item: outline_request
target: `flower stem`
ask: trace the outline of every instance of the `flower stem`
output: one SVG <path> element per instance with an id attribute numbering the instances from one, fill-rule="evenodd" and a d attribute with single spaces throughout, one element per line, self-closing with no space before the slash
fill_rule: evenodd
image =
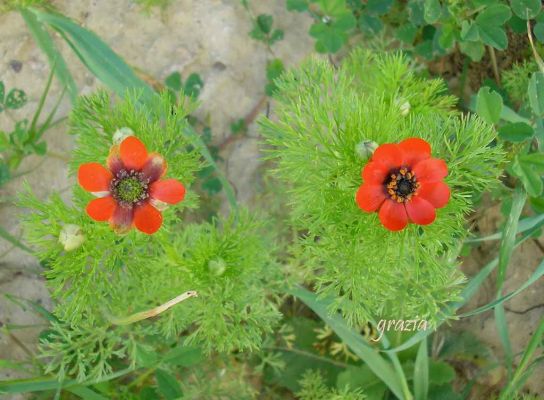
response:
<path id="1" fill-rule="evenodd" d="M 133 314 L 127 317 L 109 317 L 110 322 L 115 325 L 127 325 L 146 319 L 156 316 L 167 310 L 177 304 L 189 298 L 198 296 L 198 293 L 195 291 L 188 291 L 172 299 L 161 305 L 151 309 Z"/>

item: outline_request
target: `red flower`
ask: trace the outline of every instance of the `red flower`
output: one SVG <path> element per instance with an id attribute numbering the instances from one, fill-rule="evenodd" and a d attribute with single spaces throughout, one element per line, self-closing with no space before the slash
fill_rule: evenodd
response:
<path id="1" fill-rule="evenodd" d="M 448 174 L 447 164 L 442 160 L 431 158 L 431 146 L 426 141 L 419 138 L 409 138 L 397 144 L 382 144 L 375 150 L 370 161 L 362 171 L 363 182 L 356 195 L 356 201 L 360 208 L 367 212 L 378 212 L 381 223 L 388 229 L 392 231 L 402 230 L 410 222 L 422 225 L 432 224 L 436 217 L 435 208 L 442 208 L 448 203 L 450 195 L 449 187 L 442 181 Z"/>
<path id="2" fill-rule="evenodd" d="M 130 230 L 133 225 L 142 232 L 149 234 L 156 232 L 162 224 L 162 215 L 159 209 L 166 204 L 175 204 L 183 200 L 185 193 L 185 188 L 180 182 L 174 179 L 161 180 L 167 169 L 166 161 L 158 154 L 149 154 L 144 144 L 134 136 L 129 136 L 118 145 L 113 146 L 107 161 L 108 169 L 98 163 L 87 163 L 80 166 L 78 172 L 78 182 L 87 191 L 99 197 L 88 204 L 86 210 L 89 216 L 96 221 L 108 221 L 117 232 L 125 232 Z"/>

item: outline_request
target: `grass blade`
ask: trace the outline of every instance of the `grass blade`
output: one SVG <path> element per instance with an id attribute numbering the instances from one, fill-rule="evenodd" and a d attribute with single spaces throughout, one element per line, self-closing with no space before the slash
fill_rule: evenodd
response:
<path id="1" fill-rule="evenodd" d="M 12 235 L 4 229 L 5 228 L 0 227 L 0 237 L 9 242 L 16 247 L 17 247 L 22 250 L 31 254 L 33 253 L 31 249 L 25 245 L 19 240 Z"/>
<path id="2" fill-rule="evenodd" d="M 85 400 L 107 400 L 109 399 L 99 394 L 91 389 L 87 387 L 78 385 L 67 389 L 67 391 L 72 393 L 76 395 Z"/>
<path id="3" fill-rule="evenodd" d="M 55 70 L 55 74 L 64 87 L 66 87 L 69 93 L 72 104 L 75 103 L 78 94 L 78 90 L 74 80 L 70 72 L 69 71 L 64 59 L 57 49 L 53 40 L 47 31 L 32 12 L 24 8 L 21 8 L 20 12 L 37 44 L 46 55 L 50 64 L 51 68 Z"/>
<path id="4" fill-rule="evenodd" d="M 429 370 L 427 348 L 427 340 L 425 337 L 420 343 L 415 362 L 414 369 L 414 392 L 415 400 L 426 400 L 428 396 L 429 382 Z"/>
<path id="5" fill-rule="evenodd" d="M 544 225 L 544 214 L 540 214 L 535 216 L 530 217 L 520 220 L 518 224 L 518 228 L 516 233 L 522 233 L 532 229 L 536 227 L 540 227 Z M 465 243 L 475 243 L 494 240 L 501 240 L 503 232 L 502 231 L 494 234 L 483 237 L 478 238 L 474 238 L 466 240 Z"/>
<path id="6" fill-rule="evenodd" d="M 539 279 L 544 275 L 544 260 L 537 268 L 527 281 L 517 289 L 487 304 L 469 312 L 458 315 L 460 317 L 467 317 L 479 314 L 486 311 L 491 309 L 498 305 L 503 303 L 508 300 L 520 293 Z"/>
<path id="7" fill-rule="evenodd" d="M 530 367 L 530 362 L 535 352 L 541 344 L 544 334 L 544 317 L 537 328 L 524 352 L 521 360 L 512 378 L 500 395 L 499 400 L 508 400 L 512 398 L 515 391 L 526 376 L 525 373 Z"/>
<path id="8" fill-rule="evenodd" d="M 237 214 L 238 206 L 234 190 L 232 186 L 226 177 L 216 164 L 211 154 L 199 135 L 194 131 L 192 127 L 188 126 L 185 130 L 185 134 L 190 137 L 194 140 L 194 144 L 199 150 L 201 154 L 204 158 L 215 170 L 218 178 L 221 182 L 225 190 L 226 196 L 232 211 Z"/>
<path id="9" fill-rule="evenodd" d="M 509 216 L 506 222 L 499 252 L 499 259 L 497 281 L 497 292 L 496 296 L 498 300 L 502 297 L 502 290 L 506 275 L 506 271 L 511 258 L 515 243 L 516 233 L 518 229 L 519 218 L 525 204 L 526 198 L 526 194 L 519 185 L 514 191 L 512 204 Z M 495 307 L 495 318 L 498 331 L 505 355 L 505 363 L 508 370 L 509 377 L 511 372 L 513 357 L 512 347 L 510 342 L 506 318 L 502 302 L 499 302 Z"/>
<path id="10" fill-rule="evenodd" d="M 350 347 L 353 352 L 366 362 L 368 366 L 388 387 L 400 400 L 406 398 L 403 393 L 402 384 L 390 363 L 385 360 L 378 352 L 362 339 L 360 335 L 349 327 L 338 314 L 331 316 L 327 309 L 327 301 L 317 301 L 317 295 L 303 288 L 298 287 L 290 290 L 290 293 L 301 300 L 315 312 L 326 324 L 330 326 L 339 337 Z"/>
<path id="11" fill-rule="evenodd" d="M 64 38 L 80 59 L 95 76 L 107 86 L 120 96 L 124 96 L 128 89 L 141 89 L 145 100 L 149 100 L 153 94 L 152 89 L 135 75 L 132 69 L 105 43 L 95 34 L 83 28 L 71 20 L 61 15 L 46 12 L 34 9 L 30 9 L 39 21 L 47 24 L 61 33 Z"/>

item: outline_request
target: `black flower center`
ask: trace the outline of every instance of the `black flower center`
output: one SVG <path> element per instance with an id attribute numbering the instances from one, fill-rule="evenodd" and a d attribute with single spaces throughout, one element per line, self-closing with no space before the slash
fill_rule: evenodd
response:
<path id="1" fill-rule="evenodd" d="M 416 192 L 420 185 L 417 181 L 415 175 L 411 171 L 406 168 L 401 168 L 393 172 L 392 172 L 385 182 L 387 192 L 393 201 L 400 203 L 409 201 Z"/>
<path id="2" fill-rule="evenodd" d="M 128 207 L 140 203 L 149 197 L 148 189 L 149 183 L 149 179 L 144 177 L 144 173 L 132 170 L 121 170 L 116 174 L 115 178 L 111 181 L 111 185 L 110 189 L 113 196 L 121 205 Z"/>

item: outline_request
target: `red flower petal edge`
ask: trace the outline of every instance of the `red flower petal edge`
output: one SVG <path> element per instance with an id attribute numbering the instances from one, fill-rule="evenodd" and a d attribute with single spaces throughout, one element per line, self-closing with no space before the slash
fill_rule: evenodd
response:
<path id="1" fill-rule="evenodd" d="M 78 181 L 81 187 L 87 191 L 99 196 L 87 205 L 86 212 L 95 221 L 108 221 L 113 229 L 120 233 L 128 232 L 133 226 L 143 233 L 153 234 L 162 226 L 162 214 L 155 204 L 176 204 L 182 201 L 185 195 L 185 188 L 182 183 L 174 179 L 160 180 L 166 172 L 166 162 L 159 154 L 153 153 L 149 154 L 144 144 L 137 138 L 133 136 L 128 136 L 117 146 L 113 146 L 107 161 L 107 168 L 100 164 L 95 162 L 83 164 L 78 168 Z"/>
<path id="2" fill-rule="evenodd" d="M 398 144 L 388 143 L 380 145 L 373 154 L 371 159 L 362 170 L 361 174 L 363 181 L 357 192 L 355 200 L 359 207 L 366 212 L 377 212 L 382 225 L 390 231 L 399 231 L 403 229 L 410 223 L 425 225 L 433 223 L 436 217 L 435 209 L 444 207 L 448 203 L 450 196 L 450 189 L 443 180 L 448 174 L 447 164 L 442 159 L 431 158 L 431 145 L 421 138 L 412 137 L 404 140 Z"/>

